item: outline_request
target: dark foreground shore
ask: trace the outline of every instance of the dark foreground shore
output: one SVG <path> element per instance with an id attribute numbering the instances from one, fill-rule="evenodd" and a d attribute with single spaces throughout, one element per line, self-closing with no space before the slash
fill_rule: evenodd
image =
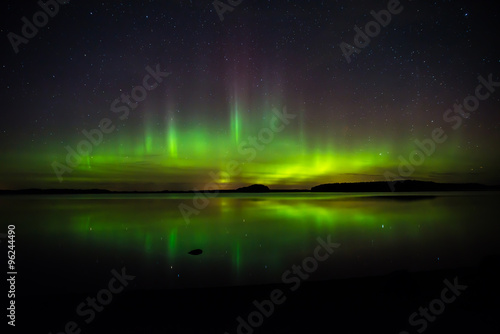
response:
<path id="1" fill-rule="evenodd" d="M 254 286 L 145 291 L 141 290 L 131 290 L 120 293 L 88 324 L 76 314 L 75 307 L 92 294 L 60 294 L 56 291 L 44 291 L 35 296 L 19 296 L 17 312 L 17 332 L 60 333 L 119 333 L 123 334 L 190 333 L 326 333 L 456 333 L 499 333 L 500 292 L 498 288 L 500 267 L 499 256 L 490 256 L 485 258 L 478 267 L 415 273 L 402 271 L 383 276 L 321 281 L 304 281 L 296 291 L 290 291 L 290 285 L 280 284 Z M 263 302 L 271 299 L 271 294 L 276 288 L 283 292 L 280 305 Z M 79 324 L 73 331 L 63 331 L 69 320 Z M 265 307 L 259 312 L 254 300 Z M 239 316 L 246 324 L 240 325 Z M 268 316 L 259 314 L 267 312 Z"/>

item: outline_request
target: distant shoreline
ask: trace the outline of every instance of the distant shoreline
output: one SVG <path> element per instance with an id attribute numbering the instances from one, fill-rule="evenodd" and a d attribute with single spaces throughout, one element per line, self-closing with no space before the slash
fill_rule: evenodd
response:
<path id="1" fill-rule="evenodd" d="M 228 190 L 218 190 L 218 193 L 279 193 L 286 192 L 290 193 L 303 192 L 389 192 L 393 192 L 390 188 L 389 183 L 382 181 L 377 182 L 336 183 L 323 184 L 315 186 L 310 189 L 271 189 L 263 185 L 253 185 L 236 189 Z M 402 181 L 395 181 L 393 184 L 395 192 L 418 192 L 441 191 L 500 191 L 500 186 L 491 186 L 474 183 L 440 183 L 412 180 L 406 180 Z M 114 191 L 103 189 L 21 189 L 19 190 L 0 190 L 0 195 L 58 195 L 81 194 L 192 194 L 200 192 L 191 190 L 183 191 L 171 191 L 167 190 L 157 191 Z"/>

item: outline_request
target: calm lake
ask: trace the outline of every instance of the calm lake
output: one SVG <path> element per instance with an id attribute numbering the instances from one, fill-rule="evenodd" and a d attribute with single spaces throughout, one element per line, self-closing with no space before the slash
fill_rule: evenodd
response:
<path id="1" fill-rule="evenodd" d="M 300 265 L 306 257 L 312 256 L 320 238 L 341 244 L 327 261 L 319 263 L 309 280 L 379 275 L 399 270 L 420 271 L 478 265 L 483 256 L 499 252 L 498 206 L 500 194 L 496 192 L 469 193 L 407 193 L 403 194 L 373 193 L 282 193 L 260 194 L 220 194 L 187 222 L 179 210 L 179 204 L 193 205 L 193 194 L 117 195 L 16 196 L 0 197 L 0 209 L 2 213 L 2 234 L 10 223 L 16 226 L 16 255 L 20 293 L 27 294 L 53 290 L 59 293 L 96 291 L 109 280 L 111 270 L 126 267 L 128 273 L 136 277 L 130 289 L 157 289 L 243 285 L 281 282 L 283 273 L 295 264 Z M 196 257 L 187 253 L 195 248 L 204 252 Z"/>

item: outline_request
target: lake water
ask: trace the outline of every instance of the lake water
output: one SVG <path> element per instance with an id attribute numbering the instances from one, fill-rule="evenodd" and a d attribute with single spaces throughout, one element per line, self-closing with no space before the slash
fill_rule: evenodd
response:
<path id="1" fill-rule="evenodd" d="M 108 282 L 111 270 L 126 267 L 128 273 L 137 277 L 130 289 L 152 289 L 242 285 L 280 282 L 284 272 L 313 254 L 320 238 L 341 244 L 327 261 L 321 262 L 311 275 L 310 280 L 378 275 L 400 270 L 419 271 L 477 265 L 484 256 L 499 252 L 498 193 L 420 193 L 416 194 L 358 193 L 354 194 L 308 193 L 220 194 L 187 222 L 179 211 L 179 204 L 193 205 L 193 196 L 188 194 L 29 196 L 0 197 L 0 209 L 2 213 L 2 234 L 10 223 L 16 226 L 16 246 L 18 279 L 23 295 L 41 291 L 74 292 L 95 291 Z M 204 253 L 195 257 L 187 252 L 200 248 Z"/>

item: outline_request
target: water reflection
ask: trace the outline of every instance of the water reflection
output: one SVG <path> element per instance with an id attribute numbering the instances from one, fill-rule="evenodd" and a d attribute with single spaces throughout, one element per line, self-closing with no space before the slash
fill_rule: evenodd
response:
<path id="1" fill-rule="evenodd" d="M 313 279 L 379 274 L 401 269 L 424 270 L 475 264 L 484 255 L 498 250 L 494 238 L 499 230 L 492 218 L 498 195 L 490 194 L 482 196 L 463 194 L 446 195 L 436 194 L 411 194 L 407 197 L 372 194 L 331 195 L 327 194 L 272 194 L 265 196 L 234 194 L 212 199 L 209 206 L 191 219 L 187 225 L 177 207 L 181 203 L 190 203 L 191 198 L 185 195 L 131 196 L 75 196 L 44 198 L 3 198 L 0 202 L 1 212 L 6 212 L 26 240 L 26 249 L 30 250 L 25 259 L 27 272 L 45 271 L 49 268 L 58 268 L 59 275 L 68 282 L 68 286 L 87 286 L 91 277 L 124 263 L 139 273 L 138 288 L 253 284 L 280 281 L 282 272 L 311 254 L 316 245 L 316 238 L 331 235 L 333 240 L 342 244 L 333 258 L 319 268 Z M 204 254 L 195 257 L 188 255 L 189 250 L 200 248 Z"/>

